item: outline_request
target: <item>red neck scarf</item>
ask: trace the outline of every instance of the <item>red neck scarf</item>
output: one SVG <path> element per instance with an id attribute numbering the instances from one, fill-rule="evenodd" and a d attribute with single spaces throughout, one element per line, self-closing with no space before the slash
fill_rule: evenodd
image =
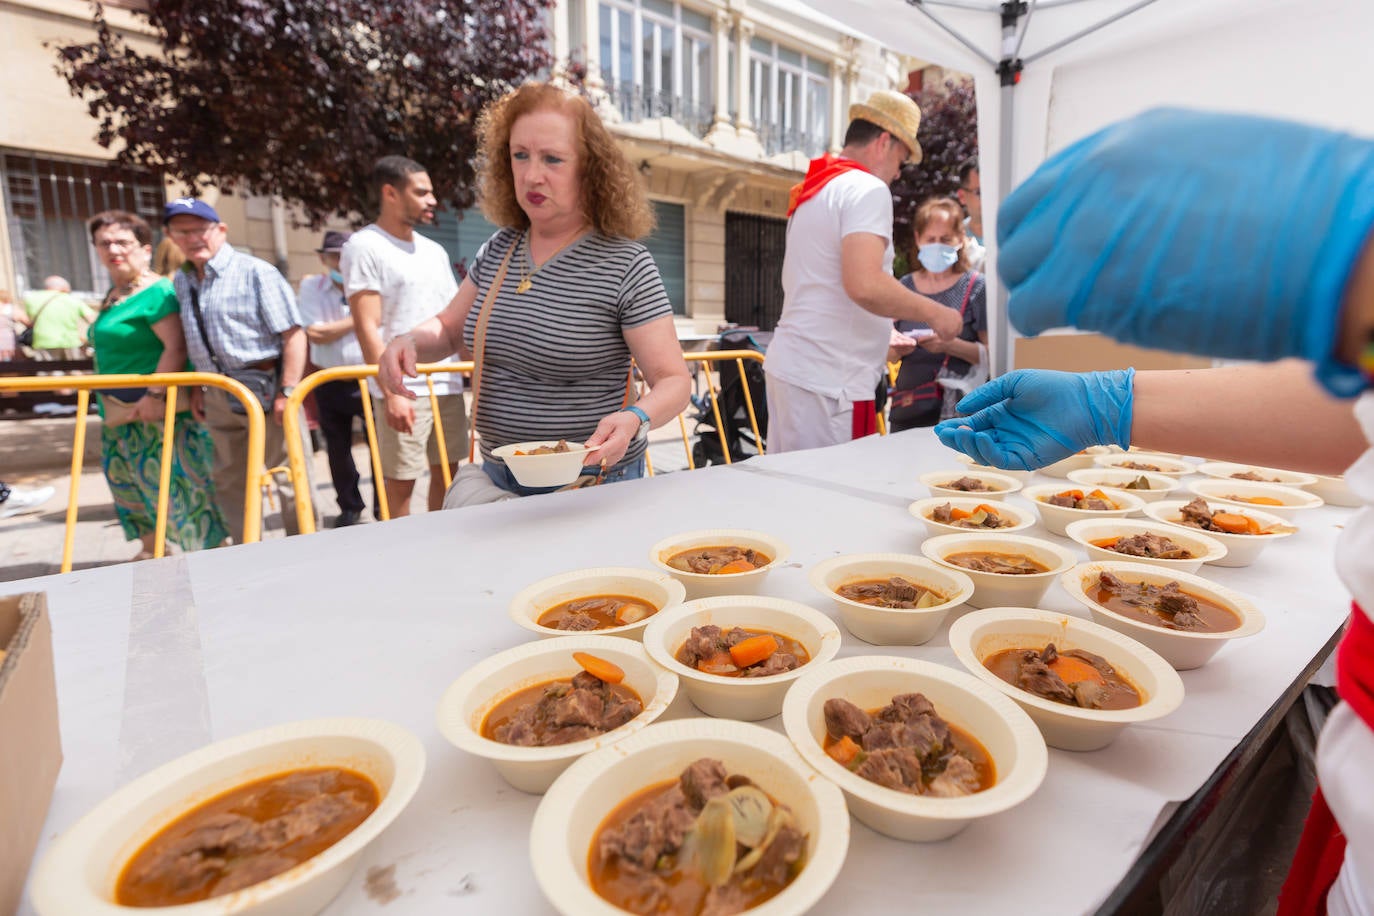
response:
<path id="1" fill-rule="evenodd" d="M 790 189 L 787 216 L 790 218 L 797 208 L 820 192 L 831 180 L 851 170 L 858 170 L 872 174 L 870 170 L 859 163 L 849 159 L 839 158 L 828 153 L 811 161 L 805 179 Z"/>
<path id="2" fill-rule="evenodd" d="M 1280 895 L 1278 916 L 1325 916 L 1327 896 L 1337 877 L 1344 862 L 1346 841 L 1319 788 L 1314 798 L 1293 863 Z M 1350 624 L 1337 649 L 1337 688 L 1341 698 L 1369 728 L 1374 729 L 1374 624 L 1357 605 L 1353 604 Z"/>

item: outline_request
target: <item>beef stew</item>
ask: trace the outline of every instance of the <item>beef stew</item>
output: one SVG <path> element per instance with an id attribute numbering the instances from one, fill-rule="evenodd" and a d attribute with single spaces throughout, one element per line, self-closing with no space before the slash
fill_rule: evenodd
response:
<path id="1" fill-rule="evenodd" d="M 549 628 L 570 631 L 586 631 L 612 628 L 637 623 L 653 615 L 660 609 L 644 599 L 626 595 L 592 595 L 563 602 L 543 612 L 538 618 L 538 625 Z"/>
<path id="2" fill-rule="evenodd" d="M 1071 489 L 1046 497 L 1041 497 L 1039 501 L 1059 507 L 1095 511 L 1115 511 L 1121 508 L 1104 493 L 1098 489 L 1085 494 L 1082 490 Z"/>
<path id="3" fill-rule="evenodd" d="M 506 744 L 533 747 L 557 746 L 602 735 L 630 721 L 643 711 L 643 700 L 633 689 L 622 683 L 624 673 L 614 664 L 584 653 L 574 653 L 574 658 L 585 669 L 569 679 L 557 679 L 516 691 L 500 700 L 485 716 L 479 731 L 483 737 Z"/>
<path id="4" fill-rule="evenodd" d="M 1102 572 L 1097 583 L 1089 588 L 1089 596 L 1101 606 L 1130 619 L 1168 629 L 1202 633 L 1221 633 L 1240 628 L 1241 620 L 1233 611 L 1203 597 L 1183 591 L 1175 580 L 1162 586 L 1141 582 L 1128 582 L 1108 572 Z"/>
<path id="5" fill-rule="evenodd" d="M 555 454 L 564 454 L 570 452 L 571 448 L 565 439 L 560 439 L 555 446 L 540 446 L 528 451 L 516 450 L 513 454 L 516 456 L 531 456 Z"/>
<path id="6" fill-rule="evenodd" d="M 870 606 L 897 609 L 917 609 L 937 606 L 947 602 L 948 598 L 936 591 L 898 576 L 886 578 L 862 580 L 845 584 L 836 589 L 836 594 L 843 598 Z"/>
<path id="7" fill-rule="evenodd" d="M 987 483 L 980 479 L 968 476 L 963 476 L 954 480 L 937 485 L 941 488 L 965 492 L 999 492 L 1001 488 Z"/>
<path id="8" fill-rule="evenodd" d="M 723 629 L 714 625 L 695 627 L 675 654 L 676 660 L 688 667 L 709 674 L 731 677 L 766 677 L 790 671 L 810 661 L 810 655 L 799 641 L 775 632 L 736 627 Z"/>
<path id="9" fill-rule="evenodd" d="M 1168 537 L 1145 532 L 1139 534 L 1092 540 L 1094 546 L 1128 556 L 1159 559 L 1186 560 L 1198 558 L 1192 551 L 1180 545 Z"/>
<path id="10" fill-rule="evenodd" d="M 1052 642 L 1040 649 L 1012 648 L 995 653 L 983 660 L 983 665 L 1002 680 L 1043 699 L 1087 709 L 1112 710 L 1136 708 L 1143 703 L 1142 694 L 1102 657 L 1084 650 L 1076 649 L 1060 652 Z"/>
<path id="11" fill-rule="evenodd" d="M 665 562 L 669 567 L 686 572 L 716 575 L 751 572 L 772 562 L 772 558 L 759 550 L 732 545 L 721 545 L 690 548 L 671 555 Z"/>
<path id="12" fill-rule="evenodd" d="M 1247 496 L 1235 494 L 1228 494 L 1221 497 L 1221 498 L 1237 502 L 1263 506 L 1273 506 L 1282 507 L 1286 504 L 1277 498 L 1266 496 Z"/>
<path id="13" fill-rule="evenodd" d="M 1256 519 L 1240 513 L 1224 510 L 1213 511 L 1203 498 L 1199 497 L 1180 507 L 1179 524 L 1207 531 L 1241 535 L 1263 535 L 1289 532 L 1295 530 L 1289 526 L 1278 524 L 1265 527 Z"/>
<path id="14" fill-rule="evenodd" d="M 1229 478 L 1257 482 L 1278 483 L 1282 482 L 1277 478 L 1267 477 L 1254 470 L 1232 473 Z"/>
<path id="15" fill-rule="evenodd" d="M 987 551 L 964 551 L 947 555 L 942 559 L 951 564 L 975 571 L 1011 575 L 1032 575 L 1048 572 L 1050 568 L 1023 554 L 1006 554 Z"/>
<path id="16" fill-rule="evenodd" d="M 998 511 L 995 507 L 985 504 L 980 504 L 973 510 L 966 510 L 955 507 L 949 502 L 943 505 L 935 507 L 929 516 L 931 520 L 955 527 L 973 529 L 994 529 L 1014 527 L 1015 521 L 1006 514 Z"/>
<path id="17" fill-rule="evenodd" d="M 1165 469 L 1157 465 L 1131 460 L 1126 461 L 1117 462 L 1110 465 L 1113 467 L 1132 470 L 1153 472 L 1160 473 Z"/>

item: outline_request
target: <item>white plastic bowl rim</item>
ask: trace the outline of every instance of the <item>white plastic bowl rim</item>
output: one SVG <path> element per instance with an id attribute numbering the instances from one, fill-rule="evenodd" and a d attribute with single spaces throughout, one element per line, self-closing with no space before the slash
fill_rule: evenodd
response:
<path id="1" fill-rule="evenodd" d="M 1168 537 L 1199 555 L 1192 559 L 1167 560 L 1157 559 L 1151 561 L 1160 564 L 1210 562 L 1224 558 L 1228 552 L 1227 546 L 1220 541 L 1199 530 L 1160 521 L 1122 518 L 1124 519 L 1083 519 L 1072 522 L 1066 527 L 1066 534 L 1071 539 L 1089 549 L 1104 550 L 1089 543 L 1092 539 L 1137 534 L 1151 534 Z M 1129 562 L 1140 562 L 1140 558 L 1129 558 Z M 1162 565 L 1158 568 L 1168 568 Z"/>
<path id="2" fill-rule="evenodd" d="M 1133 468 L 1122 468 L 1140 473 L 1156 473 L 1174 477 L 1186 476 L 1197 472 L 1196 466 L 1189 462 L 1163 454 L 1126 452 L 1094 456 L 1094 465 L 1100 468 L 1118 468 L 1124 463 L 1150 464 L 1161 468 L 1159 472 L 1139 471 Z"/>
<path id="3" fill-rule="evenodd" d="M 342 739 L 374 744 L 387 754 L 392 768 L 390 786 L 380 785 L 380 805 L 357 827 L 327 849 L 283 873 L 236 892 L 185 905 L 157 908 L 155 912 L 183 916 L 249 913 L 293 893 L 344 864 L 378 837 L 409 803 L 418 788 L 425 769 L 425 748 L 409 730 L 388 721 L 353 717 L 337 717 L 286 723 L 213 743 L 160 766 L 115 791 L 60 836 L 49 849 L 33 874 L 31 896 L 38 911 L 80 913 L 84 916 L 130 916 L 154 910 L 118 905 L 111 896 L 119 873 L 144 842 L 185 813 L 220 794 L 253 781 L 300 768 L 336 765 L 355 769 L 356 760 L 311 754 L 311 741 Z M 239 776 L 215 779 L 195 787 L 195 774 L 240 756 L 255 761 Z M 166 796 L 165 811 L 145 822 L 130 821 L 133 812 L 159 796 Z M 109 857 L 100 894 L 92 886 L 92 857 Z M 168 785 L 189 781 L 186 791 L 173 795 Z"/>
<path id="4" fill-rule="evenodd" d="M 780 540 L 764 532 L 749 529 L 717 528 L 685 532 L 662 539 L 651 547 L 649 554 L 651 560 L 657 567 L 677 576 L 706 581 L 719 581 L 738 576 L 753 576 L 778 567 L 786 561 L 789 551 L 787 546 Z M 717 546 L 732 545 L 761 550 L 772 555 L 770 563 L 747 572 L 722 574 L 696 573 L 674 568 L 667 564 L 666 557 L 695 547 Z"/>
<path id="5" fill-rule="evenodd" d="M 1238 539 L 1242 538 L 1249 542 L 1257 538 L 1278 538 L 1290 536 L 1295 530 L 1289 530 L 1257 535 L 1202 530 L 1186 525 L 1175 517 L 1180 517 L 1179 509 L 1193 500 L 1176 499 L 1147 503 L 1142 511 L 1150 518 L 1167 525 L 1187 531 L 1195 531 L 1226 543 L 1227 538 Z M 1248 506 L 1207 501 L 1209 510 L 1215 512 L 1222 508 L 1229 512 L 1251 517 L 1266 528 L 1274 526 L 1295 527 L 1289 520 Z"/>
<path id="6" fill-rule="evenodd" d="M 581 593 L 577 593 L 583 584 L 605 579 L 630 579 L 664 589 L 668 599 L 655 613 L 681 603 L 685 598 L 685 588 L 680 582 L 665 572 L 646 570 L 634 567 L 597 567 L 570 571 L 546 578 L 525 587 L 513 596 L 507 611 L 513 622 L 528 630 L 542 634 L 565 636 L 575 632 L 544 626 L 538 623 L 538 618 L 557 604 L 598 593 L 607 595 L 607 590 L 598 590 L 589 583 Z M 634 623 L 590 631 L 597 635 L 612 635 L 644 627 L 654 614 Z M 557 592 L 567 597 L 540 607 L 540 597 L 550 592 Z M 532 609 L 534 613 L 526 613 L 526 609 Z"/>
<path id="7" fill-rule="evenodd" d="M 844 555 L 825 560 L 809 569 L 808 578 L 814 588 L 838 602 L 866 611 L 888 612 L 897 615 L 920 615 L 946 612 L 966 601 L 975 590 L 972 580 L 963 573 L 922 556 L 891 553 L 872 553 Z M 937 576 L 954 580 L 957 589 L 944 603 L 923 608 L 886 608 L 851 600 L 840 595 L 827 584 L 826 580 L 832 574 L 860 564 L 890 564 L 894 575 L 900 575 L 924 586 L 920 580 L 923 574 L 933 573 Z M 934 589 L 942 591 L 944 586 Z"/>
<path id="8" fill-rule="evenodd" d="M 548 896 L 558 895 L 560 912 L 612 916 L 624 913 L 594 892 L 585 875 L 586 851 L 582 852 L 576 865 L 570 857 L 567 826 L 578 801 L 595 783 L 605 769 L 624 759 L 667 745 L 717 740 L 765 753 L 806 787 L 816 807 L 818 823 L 814 847 L 800 874 L 776 896 L 748 912 L 757 916 L 777 916 L 805 912 L 826 893 L 842 869 L 849 844 L 850 821 L 843 795 L 835 785 L 817 777 L 785 737 L 761 726 L 724 719 L 694 718 L 656 724 L 629 739 L 578 760 L 556 780 L 539 804 L 531 829 L 530 848 L 535 877 Z M 628 786 L 625 799 L 647 786 Z"/>
<path id="9" fill-rule="evenodd" d="M 656 665 L 638 641 L 598 634 L 584 634 L 529 642 L 491 656 L 470 668 L 451 684 L 442 697 L 436 712 L 437 726 L 444 737 L 459 749 L 490 760 L 537 763 L 577 757 L 622 740 L 645 727 L 665 711 L 677 694 L 678 677 Z M 573 676 L 582 669 L 570 658 L 573 651 L 585 651 L 613 662 L 615 654 L 640 660 L 653 674 L 656 686 L 653 697 L 641 697 L 644 707 L 640 714 L 623 725 L 606 733 L 579 741 L 548 747 L 510 745 L 484 737 L 480 732 L 480 724 L 493 707 L 516 691 L 560 678 Z M 475 705 L 476 715 L 464 715 L 463 710 L 478 684 L 515 662 L 538 656 L 548 656 L 551 664 L 547 673 L 501 690 L 497 695 L 483 698 Z"/>
<path id="10" fill-rule="evenodd" d="M 556 460 L 571 460 L 567 457 L 572 454 L 583 454 L 591 450 L 584 444 L 563 439 L 567 446 L 567 452 L 529 454 L 532 450 L 542 447 L 555 448 L 560 440 L 554 440 L 535 440 L 504 445 L 493 449 L 492 453 L 504 461 L 508 461 L 513 458 L 517 461 L 542 462 L 550 462 Z M 525 451 L 525 455 L 516 455 L 516 451 Z"/>
<path id="11" fill-rule="evenodd" d="M 1302 510 L 1322 507 L 1326 503 L 1319 495 L 1306 490 L 1288 485 L 1220 478 L 1206 478 L 1189 483 L 1188 489 L 1193 493 L 1206 499 L 1247 508 L 1293 510 Z M 1229 498 L 1233 494 L 1239 496 L 1268 496 L 1279 499 L 1284 504 L 1279 507 L 1270 507 Z"/>
<path id="12" fill-rule="evenodd" d="M 1073 566 L 1077 561 L 1077 556 L 1061 545 L 1043 539 L 1014 534 L 1008 535 L 982 534 L 972 532 L 967 534 L 950 534 L 927 538 L 921 545 L 922 553 L 935 562 L 966 574 L 994 576 L 1000 580 L 1015 581 L 1030 581 L 1038 578 L 1056 575 Z M 1057 558 L 1057 563 L 1045 572 L 1016 575 L 969 570 L 947 561 L 944 556 L 955 552 L 968 551 L 982 551 L 1007 554 L 1017 547 L 1023 548 L 1020 553 L 1028 555 L 1033 551 L 1041 555 L 1049 554 Z M 1036 556 L 1030 557 L 1042 563 Z"/>
<path id="13" fill-rule="evenodd" d="M 1058 510 L 1079 514 L 1085 517 L 1099 517 L 1106 513 L 1132 512 L 1139 511 L 1145 506 L 1147 501 L 1126 490 L 1105 486 L 1093 487 L 1100 490 L 1116 504 L 1119 508 L 1108 510 L 1080 509 L 1075 507 L 1059 506 L 1048 502 L 1040 497 L 1052 496 L 1070 489 L 1079 489 L 1079 487 L 1065 487 L 1058 484 L 1040 484 L 1027 488 L 1021 493 L 1023 497 L 1032 501 L 1038 508 L 1048 506 L 1051 511 Z"/>
<path id="14" fill-rule="evenodd" d="M 784 728 L 792 742 L 811 766 L 846 792 L 894 813 L 934 820 L 969 820 L 1002 812 L 1024 801 L 1040 786 L 1048 768 L 1048 752 L 1042 734 L 1026 712 L 1006 695 L 964 671 L 927 661 L 897 656 L 859 656 L 831 662 L 801 677 L 788 692 L 783 709 Z M 968 796 L 943 798 L 914 795 L 881 786 L 855 774 L 829 757 L 808 727 L 807 710 L 812 698 L 824 691 L 827 686 L 845 675 L 876 670 L 891 670 L 950 684 L 990 707 L 1009 728 L 1016 750 L 1016 765 L 1005 775 L 999 766 L 994 786 Z M 936 713 L 957 725 L 959 716 L 937 708 Z"/>
<path id="15" fill-rule="evenodd" d="M 949 636 L 951 649 L 972 674 L 1022 703 L 1055 714 L 1087 722 L 1128 724 L 1161 718 L 1179 707 L 1184 699 L 1184 685 L 1176 670 L 1159 654 L 1126 635 L 1095 622 L 1070 615 L 1030 608 L 998 607 L 972 611 L 955 622 L 951 627 Z M 984 665 L 971 641 L 973 631 L 986 622 L 1005 624 L 1005 631 L 1014 636 L 1017 623 L 1037 621 L 1062 627 L 1066 639 L 1073 644 L 1075 634 L 1090 634 L 1098 639 L 1112 644 L 1116 652 L 1131 657 L 1149 670 L 1159 680 L 1159 688 L 1138 707 L 1118 710 L 1094 710 L 1048 700 L 1003 680 Z M 1103 657 L 1117 669 L 1125 668 L 1109 653 L 1087 649 Z M 1036 634 L 1027 634 L 1032 642 L 1046 638 Z M 1069 648 L 1087 648 L 1074 644 Z"/>
<path id="16" fill-rule="evenodd" d="M 1060 583 L 1071 596 L 1089 608 L 1148 632 L 1186 640 L 1221 641 L 1250 636 L 1261 631 L 1265 625 L 1264 617 L 1250 598 L 1197 575 L 1169 570 L 1148 564 L 1112 561 L 1091 561 L 1063 573 Z M 1118 613 L 1098 603 L 1087 594 L 1083 583 L 1096 579 L 1104 571 L 1129 581 L 1142 581 L 1155 585 L 1164 585 L 1176 580 L 1183 591 L 1196 593 L 1226 607 L 1241 618 L 1239 628 L 1220 632 L 1200 632 L 1172 629 L 1147 623 Z"/>
<path id="17" fill-rule="evenodd" d="M 999 501 L 993 506 L 998 512 L 1014 519 L 1014 524 L 1008 528 L 990 529 L 964 528 L 934 520 L 927 513 L 935 508 L 948 504 L 960 509 L 973 510 L 979 505 L 989 502 L 986 498 L 970 497 L 957 497 L 940 495 L 929 497 L 912 502 L 907 509 L 912 516 L 925 523 L 947 530 L 951 533 L 987 533 L 1008 534 L 1031 527 L 1035 522 L 1034 514 L 1006 501 Z"/>
<path id="18" fill-rule="evenodd" d="M 816 664 L 831 660 L 839 650 L 842 637 L 837 624 L 827 615 L 805 604 L 775 597 L 752 595 L 729 595 L 690 600 L 654 616 L 645 631 L 644 644 L 651 658 L 673 674 L 702 682 L 747 688 L 754 685 L 768 685 L 797 678 Z M 790 615 L 806 622 L 819 632 L 821 644 L 817 652 L 812 653 L 809 661 L 792 670 L 761 677 L 734 677 L 707 673 L 685 665 L 676 659 L 677 646 L 669 646 L 663 642 L 666 632 L 675 622 L 710 611 L 735 608 L 765 608 Z M 796 634 L 773 630 L 796 640 Z M 746 624 L 732 624 L 729 626 L 751 628 Z"/>
<path id="19" fill-rule="evenodd" d="M 996 485 L 1002 489 L 990 491 L 988 495 L 995 494 L 1003 496 L 1020 491 L 1023 486 L 1022 482 L 1011 476 L 998 472 L 976 470 L 968 467 L 964 467 L 949 471 L 932 471 L 920 475 L 919 481 L 928 488 L 945 492 L 956 492 L 967 495 L 964 491 L 952 491 L 942 485 L 964 477 L 976 478 L 987 484 Z"/>
<path id="20" fill-rule="evenodd" d="M 1166 493 L 1181 486 L 1180 480 L 1175 477 L 1158 472 L 1142 471 L 1127 468 L 1105 467 L 1098 466 L 1068 471 L 1067 479 L 1082 486 L 1108 486 L 1117 489 L 1126 489 L 1119 484 L 1144 476 L 1151 484 L 1150 492 Z M 1134 491 L 1126 490 L 1134 495 Z"/>
<path id="21" fill-rule="evenodd" d="M 1243 482 L 1267 483 L 1270 481 L 1246 481 L 1231 477 L 1233 473 L 1253 471 L 1266 476 L 1277 478 L 1280 484 L 1291 487 L 1307 487 L 1317 482 L 1317 475 L 1262 466 L 1220 461 L 1207 461 L 1198 466 L 1198 472 L 1217 479 L 1233 479 Z"/>

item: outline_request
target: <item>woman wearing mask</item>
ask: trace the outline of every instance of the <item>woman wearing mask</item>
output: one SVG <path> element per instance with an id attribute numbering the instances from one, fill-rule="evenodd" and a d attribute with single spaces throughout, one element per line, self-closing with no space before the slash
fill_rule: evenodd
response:
<path id="1" fill-rule="evenodd" d="M 952 390 L 947 393 L 936 377 L 974 375 L 973 384 L 986 379 L 986 358 L 987 330 L 985 285 L 982 275 L 969 270 L 961 206 L 951 198 L 930 198 L 919 207 L 913 220 L 917 262 L 913 271 L 900 279 L 903 285 L 961 313 L 964 323 L 958 338 L 946 342 L 931 334 L 927 325 L 906 321 L 895 322 L 897 331 L 917 340 L 916 348 L 901 358 L 901 368 L 891 396 L 890 425 L 893 431 L 930 426 L 955 414 L 953 406 L 965 392 Z"/>

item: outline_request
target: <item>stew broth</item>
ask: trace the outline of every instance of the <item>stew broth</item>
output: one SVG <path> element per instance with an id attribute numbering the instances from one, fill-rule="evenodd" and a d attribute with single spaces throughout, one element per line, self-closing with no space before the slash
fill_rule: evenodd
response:
<path id="1" fill-rule="evenodd" d="M 1089 593 L 1094 601 L 1112 611 L 1130 619 L 1168 629 L 1210 633 L 1225 632 L 1239 628 L 1242 622 L 1234 612 L 1199 595 L 1182 591 L 1176 581 L 1158 587 L 1142 582 L 1129 582 L 1104 571 L 1096 585 L 1089 586 Z"/>
<path id="2" fill-rule="evenodd" d="M 983 660 L 983 665 L 1004 681 L 1043 699 L 1087 709 L 1112 710 L 1136 708 L 1142 704 L 1143 698 L 1137 689 L 1101 657 L 1083 650 L 1058 651 L 1052 642 L 1040 649 L 1009 649 L 998 652 Z"/>
<path id="3" fill-rule="evenodd" d="M 627 595 L 594 595 L 573 599 L 559 604 L 543 612 L 537 619 L 539 625 L 554 629 L 573 631 L 581 631 L 605 629 L 634 624 L 651 616 L 660 609 L 647 600 Z"/>
<path id="4" fill-rule="evenodd" d="M 976 571 L 1013 575 L 1030 575 L 1048 572 L 1050 568 L 1023 554 L 1005 554 L 988 551 L 965 551 L 947 555 L 942 559 L 951 564 Z"/>
<path id="5" fill-rule="evenodd" d="M 494 741 L 525 746 L 553 746 L 586 739 L 607 732 L 624 724 L 643 710 L 642 698 L 624 683 L 608 684 L 583 671 L 572 678 L 557 679 L 518 690 L 501 699 L 484 717 L 480 730 L 482 736 Z M 588 691 L 592 695 L 572 697 L 573 691 Z"/>
<path id="6" fill-rule="evenodd" d="M 668 556 L 665 564 L 673 568 L 685 572 L 714 575 L 743 573 L 766 566 L 772 562 L 772 557 L 758 550 L 734 545 L 696 546 Z"/>

